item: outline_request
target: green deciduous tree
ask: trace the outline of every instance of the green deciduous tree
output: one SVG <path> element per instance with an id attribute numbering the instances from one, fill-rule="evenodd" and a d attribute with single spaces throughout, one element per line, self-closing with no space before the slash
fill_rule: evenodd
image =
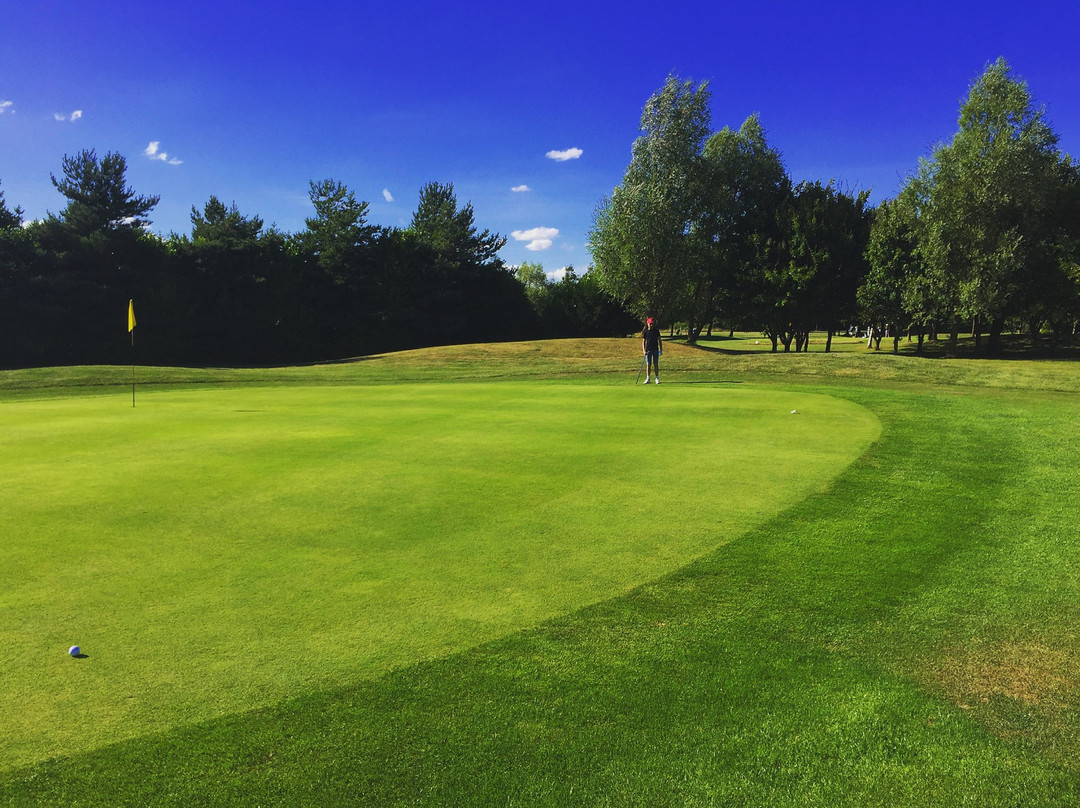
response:
<path id="1" fill-rule="evenodd" d="M 1077 174 L 1058 147 L 1058 139 L 1046 119 L 1045 110 L 1035 106 L 1026 83 L 1014 77 L 1008 64 L 1001 59 L 988 66 L 972 86 L 959 114 L 959 130 L 948 145 L 939 146 L 918 173 L 920 248 L 942 314 L 950 318 L 954 340 L 961 321 L 985 322 L 989 330 L 991 350 L 998 349 L 1001 331 L 1009 317 L 1027 316 L 1045 306 L 1059 283 L 1074 242 L 1075 220 L 1065 214 Z"/>
<path id="2" fill-rule="evenodd" d="M 700 265 L 701 242 L 692 236 L 701 214 L 703 189 L 700 153 L 710 128 L 709 91 L 706 82 L 696 86 L 671 74 L 662 88 L 647 101 L 641 119 L 641 134 L 633 145 L 631 161 L 619 186 L 597 208 L 588 239 L 597 277 L 604 289 L 641 317 L 651 313 L 666 321 L 684 311 Z"/>
<path id="3" fill-rule="evenodd" d="M 622 336 L 640 327 L 640 322 L 601 288 L 595 272 L 591 271 L 579 275 L 572 266 L 566 267 L 560 280 L 550 279 L 541 264 L 525 262 L 514 271 L 518 281 L 524 285 L 526 294 L 538 318 L 539 336 L 558 337 Z"/>
<path id="4" fill-rule="evenodd" d="M 730 323 L 760 321 L 764 303 L 759 294 L 762 269 L 774 259 L 772 254 L 780 238 L 778 214 L 791 195 L 791 183 L 778 151 L 768 145 L 764 129 L 757 115 L 751 115 L 737 131 L 726 127 L 709 138 L 704 147 L 704 195 L 701 218 L 694 231 L 701 244 L 699 274 L 692 290 L 690 319 L 694 323 L 709 323 L 718 318 L 725 318 Z"/>
<path id="5" fill-rule="evenodd" d="M 538 314 L 542 312 L 545 300 L 551 284 L 541 264 L 537 263 L 524 262 L 514 270 L 514 274 L 518 281 L 522 283 L 525 289 L 525 293 L 531 303 Z"/>
<path id="6" fill-rule="evenodd" d="M 876 328 L 890 325 L 893 337 L 893 352 L 898 352 L 900 335 L 914 325 L 919 326 L 919 343 L 921 348 L 923 332 L 922 325 L 914 314 L 920 308 L 919 301 L 913 298 L 918 288 L 915 279 L 919 270 L 914 200 L 911 191 L 905 190 L 896 199 L 883 201 L 873 212 L 866 254 L 868 273 L 857 295 L 861 312 L 866 320 Z"/>
<path id="7" fill-rule="evenodd" d="M 864 253 L 869 231 L 868 192 L 853 194 L 840 190 L 833 183 L 801 182 L 786 199 L 781 199 L 775 209 L 777 226 L 774 234 L 760 241 L 753 271 L 748 276 L 752 315 L 760 324 L 776 350 L 779 342 L 787 352 L 793 343 L 797 352 L 806 349 L 811 329 L 823 328 L 827 333 L 826 351 L 831 349 L 831 333 L 846 318 L 854 317 L 857 309 L 856 292 L 866 272 Z"/>
<path id="8" fill-rule="evenodd" d="M 856 293 L 867 272 L 865 252 L 869 236 L 870 214 L 867 206 L 869 191 L 850 193 L 838 188 L 832 183 L 804 182 L 796 188 L 794 214 L 788 240 L 791 272 L 807 277 L 807 300 L 797 339 L 801 347 L 806 347 L 811 329 L 822 328 L 827 332 L 826 351 L 830 351 L 832 334 L 841 323 L 857 315 Z"/>

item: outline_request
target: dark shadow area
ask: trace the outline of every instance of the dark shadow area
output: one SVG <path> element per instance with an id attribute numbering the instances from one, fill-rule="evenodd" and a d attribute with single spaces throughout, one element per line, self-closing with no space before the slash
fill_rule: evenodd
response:
<path id="1" fill-rule="evenodd" d="M 916 353 L 916 341 L 908 342 L 906 336 L 900 343 L 900 355 L 920 356 L 925 358 L 992 359 L 1008 360 L 1014 359 L 1073 361 L 1080 360 L 1080 344 L 1051 343 L 1048 339 L 1033 340 L 1028 335 L 1002 335 L 999 350 L 990 351 L 986 335 L 977 342 L 973 336 L 960 337 L 953 349 L 947 336 L 940 336 L 936 341 L 924 340 L 921 352 Z M 892 339 L 882 339 L 880 352 L 892 352 Z"/>
<path id="2" fill-rule="evenodd" d="M 732 356 L 749 355 L 765 353 L 771 353 L 771 350 L 766 351 L 756 350 L 748 350 L 733 348 L 724 348 L 703 344 L 700 341 L 695 343 L 689 343 L 676 338 L 671 341 L 689 348 L 700 350 L 706 352 Z M 719 340 L 735 343 L 743 342 L 744 340 L 725 338 L 719 338 Z M 710 342 L 717 341 L 718 337 L 707 340 Z"/>
<path id="3" fill-rule="evenodd" d="M 925 339 L 920 350 L 916 340 L 901 339 L 897 356 L 937 359 L 981 359 L 1075 361 L 1080 360 L 1080 344 L 1051 343 L 1048 339 L 1033 340 L 1027 335 L 1002 335 L 999 350 L 992 352 L 989 348 L 988 339 L 985 335 L 977 342 L 971 335 L 958 338 L 955 346 L 951 346 L 947 336 L 941 336 L 936 340 Z M 669 340 L 680 345 L 710 353 L 731 356 L 742 356 L 774 353 L 770 346 L 753 350 L 719 346 L 707 343 L 741 343 L 746 339 L 722 337 L 704 338 L 695 344 L 676 337 Z M 893 353 L 893 340 L 889 337 L 882 339 L 879 348 L 863 347 L 853 351 L 848 345 L 843 350 L 835 349 L 830 353 Z M 808 353 L 826 353 L 816 342 Z M 776 354 L 797 353 L 778 350 Z"/>

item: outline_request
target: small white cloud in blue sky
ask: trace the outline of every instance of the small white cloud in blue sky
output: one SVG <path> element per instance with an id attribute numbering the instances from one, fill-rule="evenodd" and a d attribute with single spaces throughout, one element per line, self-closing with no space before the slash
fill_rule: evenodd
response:
<path id="1" fill-rule="evenodd" d="M 527 230 L 515 230 L 511 234 L 515 240 L 529 242 L 525 245 L 525 249 L 532 251 L 540 251 L 545 250 L 551 247 L 553 243 L 553 239 L 559 235 L 559 230 L 555 228 L 545 227 L 537 227 Z"/>
<path id="2" fill-rule="evenodd" d="M 512 187 L 511 190 L 512 192 L 517 193 L 527 192 L 531 190 L 526 184 L 522 184 Z"/>
<path id="3" fill-rule="evenodd" d="M 551 150 L 546 153 L 546 157 L 558 162 L 564 162 L 570 160 L 577 159 L 581 157 L 583 153 L 582 149 L 576 147 L 564 150 Z"/>
<path id="4" fill-rule="evenodd" d="M 384 188 L 382 191 L 382 195 L 384 199 L 387 203 L 393 203 L 394 199 L 391 193 L 388 189 Z"/>
<path id="5" fill-rule="evenodd" d="M 75 110 L 69 115 L 58 113 L 54 113 L 54 119 L 59 122 L 68 121 L 74 122 L 83 116 L 83 110 Z"/>
<path id="6" fill-rule="evenodd" d="M 0 115 L 10 110 L 14 115 L 13 102 L 9 100 L 0 101 Z"/>
<path id="7" fill-rule="evenodd" d="M 180 165 L 183 161 L 176 158 L 169 158 L 166 152 L 160 151 L 160 141 L 151 141 L 144 151 L 144 155 L 151 159 L 165 161 L 172 165 Z"/>

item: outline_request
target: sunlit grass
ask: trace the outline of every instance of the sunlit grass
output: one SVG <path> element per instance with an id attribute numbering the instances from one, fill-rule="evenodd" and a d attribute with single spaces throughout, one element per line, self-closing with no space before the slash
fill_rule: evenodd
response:
<path id="1" fill-rule="evenodd" d="M 0 712 L 9 716 L 4 741 L 6 765 L 62 754 L 369 678 L 396 667 L 466 648 L 619 593 L 733 539 L 825 484 L 876 437 L 876 418 L 857 406 L 815 394 L 697 387 L 672 389 L 515 383 L 489 384 L 221 388 L 148 393 L 134 410 L 121 395 L 2 404 L 6 429 L 0 444 L 7 484 L 0 497 L 10 540 L 0 550 L 5 653 L 0 659 Z M 745 471 L 724 483 L 724 498 L 703 496 L 710 486 L 673 484 L 691 454 L 703 480 L 721 480 L 733 465 Z M 76 665 L 62 652 L 77 643 L 90 657 Z"/>
<path id="2" fill-rule="evenodd" d="M 559 396 L 608 395 L 622 407 L 644 402 L 659 444 L 679 402 L 743 393 L 776 397 L 791 420 L 786 395 L 821 394 L 875 414 L 881 437 L 838 477 L 817 477 L 818 489 L 737 536 L 715 530 L 717 548 L 660 578 L 475 646 L 334 689 L 308 687 L 270 705 L 0 775 L 0 798 L 10 805 L 109 804 L 468 805 L 1073 806 L 1080 803 L 1080 551 L 1075 540 L 1080 422 L 1074 417 L 1080 370 L 1070 362 L 925 359 L 856 350 L 801 355 L 667 345 L 665 388 L 633 388 L 634 340 L 451 347 L 311 370 L 245 371 L 250 389 L 313 377 L 393 389 L 405 379 L 439 391 L 458 379 L 531 379 L 528 383 L 463 386 L 556 389 Z M 813 476 L 794 455 L 788 464 L 715 453 L 686 435 L 661 483 L 662 495 L 686 494 L 678 509 L 740 500 L 748 483 L 764 497 L 782 496 L 788 474 Z M 158 371 L 157 390 L 215 383 L 214 371 Z M 100 372 L 87 369 L 83 384 L 101 394 Z"/>

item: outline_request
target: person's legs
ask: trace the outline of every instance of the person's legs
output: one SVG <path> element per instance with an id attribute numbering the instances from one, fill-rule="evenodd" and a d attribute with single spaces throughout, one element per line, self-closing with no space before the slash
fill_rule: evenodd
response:
<path id="1" fill-rule="evenodd" d="M 648 369 L 657 383 L 659 383 L 658 358 L 658 352 L 654 351 L 649 351 L 646 356 L 647 356 Z"/>

